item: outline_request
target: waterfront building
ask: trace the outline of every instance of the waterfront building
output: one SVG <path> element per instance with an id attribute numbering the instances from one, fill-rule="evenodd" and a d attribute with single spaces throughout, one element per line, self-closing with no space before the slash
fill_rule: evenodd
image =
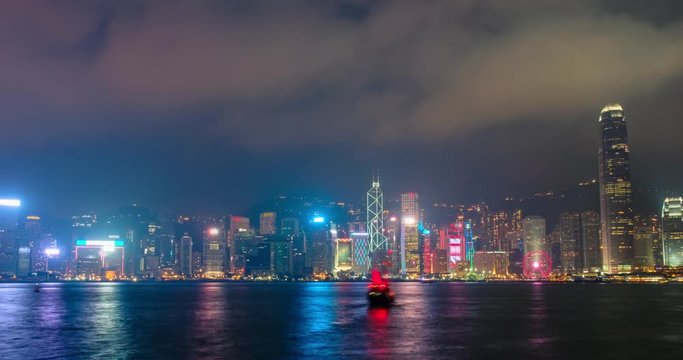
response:
<path id="1" fill-rule="evenodd" d="M 581 226 L 581 242 L 582 270 L 585 272 L 597 272 L 601 270 L 601 258 L 600 226 L 600 215 L 594 211 L 585 211 L 580 214 Z"/>
<path id="2" fill-rule="evenodd" d="M 447 229 L 446 234 L 448 241 L 448 271 L 452 274 L 459 272 L 462 268 L 466 253 L 466 247 L 464 233 L 464 227 L 462 222 L 458 221 L 457 222 L 450 224 Z"/>
<path id="3" fill-rule="evenodd" d="M 321 276 L 326 276 L 332 274 L 333 264 L 332 236 L 331 232 L 332 228 L 332 223 L 327 221 L 323 216 L 316 215 L 311 219 L 307 233 L 307 240 L 309 243 L 307 246 L 309 258 L 308 262 L 312 268 L 314 275 Z"/>
<path id="4" fill-rule="evenodd" d="M 193 275 L 192 248 L 193 246 L 192 236 L 191 238 L 187 232 L 180 238 L 179 257 L 179 273 L 187 277 L 192 277 Z"/>
<path id="5" fill-rule="evenodd" d="M 486 276 L 507 275 L 508 273 L 509 259 L 508 252 L 502 251 L 476 251 L 474 254 L 474 266 L 475 272 Z"/>
<path id="6" fill-rule="evenodd" d="M 654 216 L 655 221 L 653 222 L 653 217 L 634 217 L 634 257 L 633 270 L 637 272 L 646 271 L 653 271 L 655 266 L 654 255 L 654 245 L 659 236 L 658 222 Z"/>
<path id="7" fill-rule="evenodd" d="M 225 258 L 225 245 L 222 236 L 222 231 L 217 227 L 212 227 L 204 230 L 203 243 L 202 262 L 203 276 L 206 278 L 222 278 L 225 274 L 225 266 L 224 262 Z"/>
<path id="8" fill-rule="evenodd" d="M 353 240 L 350 238 L 338 238 L 334 240 L 335 244 L 335 252 L 334 269 L 334 273 L 337 274 L 341 272 L 347 272 L 352 270 L 354 262 L 353 259 L 354 250 L 353 247 Z"/>
<path id="9" fill-rule="evenodd" d="M 524 259 L 523 264 L 524 274 L 528 277 L 547 277 L 552 270 L 553 261 L 549 252 L 549 247 L 546 243 L 546 223 L 544 218 L 539 216 L 528 216 L 523 219 L 522 224 L 523 249 Z"/>
<path id="10" fill-rule="evenodd" d="M 384 200 L 383 193 L 380 186 L 379 176 L 375 177 L 373 176 L 372 186 L 366 195 L 366 227 L 369 238 L 369 255 L 371 259 L 373 258 L 375 253 L 380 253 L 385 254 L 389 249 L 388 241 L 384 231 Z"/>
<path id="11" fill-rule="evenodd" d="M 603 108 L 599 117 L 600 133 L 600 143 L 598 151 L 600 204 L 601 216 L 601 227 L 602 269 L 608 273 L 622 273 L 631 271 L 633 260 L 633 232 L 632 189 L 630 171 L 629 148 L 626 123 L 622 107 L 618 104 L 610 104 Z"/>
<path id="12" fill-rule="evenodd" d="M 664 266 L 683 266 L 683 197 L 670 197 L 665 199 L 662 207 L 661 228 L 661 235 L 663 251 L 663 260 Z"/>
<path id="13" fill-rule="evenodd" d="M 255 277 L 265 277 L 273 275 L 271 261 L 272 257 L 271 248 L 272 243 L 261 241 L 256 244 L 254 252 L 246 257 L 245 262 L 245 274 Z"/>
<path id="14" fill-rule="evenodd" d="M 538 216 L 527 216 L 522 221 L 522 227 L 523 249 L 525 254 L 540 251 L 548 252 L 546 244 L 546 223 L 545 218 Z"/>
<path id="15" fill-rule="evenodd" d="M 443 249 L 438 248 L 434 250 L 432 258 L 432 274 L 448 274 L 449 270 L 448 265 L 449 265 L 448 256 L 448 249 Z"/>
<path id="16" fill-rule="evenodd" d="M 76 240 L 75 249 L 76 275 L 90 279 L 97 279 L 106 278 L 110 279 L 123 277 L 125 273 L 125 241 L 121 239 L 119 235 L 112 234 L 103 239 L 82 239 Z"/>
<path id="17" fill-rule="evenodd" d="M 420 253 L 418 227 L 420 220 L 420 211 L 419 207 L 418 194 L 414 192 L 401 194 L 401 266 L 402 270 L 401 272 L 403 276 L 416 275 L 420 273 Z"/>
<path id="18" fill-rule="evenodd" d="M 233 247 L 231 250 L 231 273 L 235 275 L 243 275 L 245 271 L 246 261 L 247 257 L 254 254 L 256 251 L 257 240 L 253 229 L 244 229 L 240 228 L 239 231 L 234 234 Z"/>
<path id="19" fill-rule="evenodd" d="M 559 238 L 561 258 L 561 271 L 565 274 L 574 274 L 582 271 L 582 256 L 580 214 L 576 213 L 564 213 L 560 215 L 559 224 Z"/>
<path id="20" fill-rule="evenodd" d="M 8 230 L 0 229 L 0 277 L 6 276 L 11 277 L 15 275 L 16 273 L 17 256 L 18 250 L 16 244 L 16 240 L 14 232 Z"/>
<path id="21" fill-rule="evenodd" d="M 290 236 L 292 240 L 292 276 L 296 277 L 300 277 L 304 276 L 304 270 L 306 267 L 306 235 L 302 232 Z"/>
<path id="22" fill-rule="evenodd" d="M 365 223 L 349 223 L 350 237 L 352 241 L 353 255 L 352 271 L 357 274 L 368 274 L 370 265 L 369 246 L 369 234 L 365 230 Z"/>
<path id="23" fill-rule="evenodd" d="M 244 259 L 243 254 L 238 251 L 238 247 L 236 243 L 236 239 L 245 237 L 240 235 L 248 234 L 253 237 L 253 231 L 250 232 L 251 228 L 249 218 L 240 216 L 230 216 L 229 219 L 227 239 L 227 255 L 229 268 L 231 273 L 241 273 L 244 269 Z"/>
<path id="24" fill-rule="evenodd" d="M 272 274 L 280 276 L 287 276 L 291 275 L 292 269 L 292 249 L 293 251 L 292 237 L 285 235 L 276 235 L 267 237 L 267 241 L 270 243 L 271 257 L 271 270 Z"/>

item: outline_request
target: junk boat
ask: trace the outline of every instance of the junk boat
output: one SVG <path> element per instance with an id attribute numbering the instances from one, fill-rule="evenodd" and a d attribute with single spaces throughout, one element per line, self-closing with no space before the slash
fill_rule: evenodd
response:
<path id="1" fill-rule="evenodd" d="M 394 292 L 390 289 L 388 280 L 383 278 L 378 270 L 372 270 L 371 277 L 371 282 L 368 286 L 368 291 L 367 296 L 370 306 L 385 307 L 391 306 L 394 302 L 395 298 Z"/>

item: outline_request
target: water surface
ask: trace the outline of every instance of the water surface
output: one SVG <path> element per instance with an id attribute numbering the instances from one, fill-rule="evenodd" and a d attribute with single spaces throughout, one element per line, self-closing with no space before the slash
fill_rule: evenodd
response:
<path id="1" fill-rule="evenodd" d="M 40 293 L 33 293 L 33 284 L 0 284 L 0 359 L 123 359 L 127 358 L 190 359 L 230 358 L 391 359 L 550 358 L 619 359 L 680 358 L 683 347 L 683 285 L 573 284 L 540 284 L 396 283 L 397 305 L 390 309 L 367 309 L 364 283 L 246 283 L 152 282 L 147 283 L 65 283 L 43 284 Z"/>

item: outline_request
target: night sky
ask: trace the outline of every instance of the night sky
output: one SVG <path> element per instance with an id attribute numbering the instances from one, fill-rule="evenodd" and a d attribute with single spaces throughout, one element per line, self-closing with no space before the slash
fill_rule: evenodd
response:
<path id="1" fill-rule="evenodd" d="M 104 211 L 132 202 L 156 209 L 198 214 L 240 212 L 277 194 L 305 193 L 340 200 L 360 198 L 370 186 L 373 168 L 380 168 L 386 197 L 395 197 L 400 191 L 417 191 L 428 201 L 469 202 L 568 186 L 597 176 L 598 114 L 605 103 L 618 102 L 624 106 L 630 137 L 634 186 L 683 191 L 683 1 L 429 1 L 222 1 L 218 2 L 130 1 L 0 2 L 0 195 L 21 196 L 27 208 L 64 216 L 91 210 Z"/>

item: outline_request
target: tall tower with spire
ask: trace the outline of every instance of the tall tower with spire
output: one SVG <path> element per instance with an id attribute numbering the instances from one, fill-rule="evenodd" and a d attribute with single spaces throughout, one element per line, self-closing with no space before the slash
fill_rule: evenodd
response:
<path id="1" fill-rule="evenodd" d="M 367 192 L 367 225 L 369 241 L 369 251 L 371 255 L 378 251 L 386 252 L 388 249 L 388 240 L 384 233 L 383 204 L 383 193 L 380 187 L 379 175 L 377 174 L 373 176 L 372 188 Z"/>
<path id="2" fill-rule="evenodd" d="M 619 104 L 610 104 L 603 108 L 599 117 L 600 133 L 600 144 L 598 149 L 599 161 L 599 181 L 601 216 L 601 243 L 603 271 L 609 273 L 631 272 L 633 261 L 633 235 L 632 196 L 629 155 L 626 124 L 623 109 Z"/>

